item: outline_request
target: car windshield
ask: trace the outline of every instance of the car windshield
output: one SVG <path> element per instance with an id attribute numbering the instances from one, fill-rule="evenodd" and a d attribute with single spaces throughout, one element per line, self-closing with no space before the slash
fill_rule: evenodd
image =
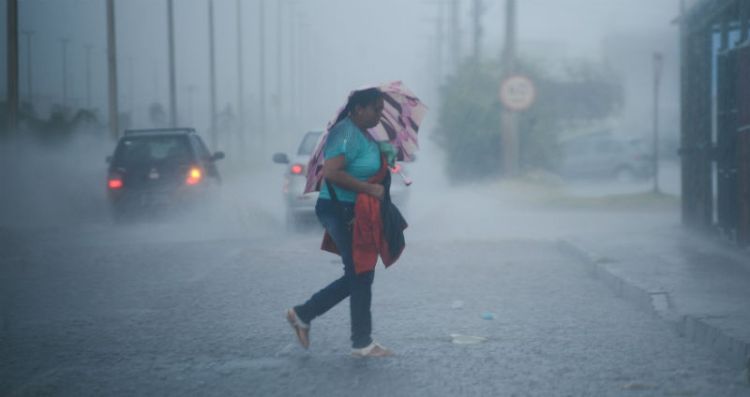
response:
<path id="1" fill-rule="evenodd" d="M 299 147 L 298 151 L 298 155 L 307 155 L 307 156 L 311 155 L 322 132 L 308 132 L 304 137 Z"/>
<path id="2" fill-rule="evenodd" d="M 143 164 L 158 162 L 166 162 L 177 164 L 188 163 L 190 160 L 190 149 L 187 141 L 184 136 L 172 135 L 164 135 L 162 136 L 144 136 L 127 138 L 122 140 L 115 156 L 116 164 L 124 166 Z"/>

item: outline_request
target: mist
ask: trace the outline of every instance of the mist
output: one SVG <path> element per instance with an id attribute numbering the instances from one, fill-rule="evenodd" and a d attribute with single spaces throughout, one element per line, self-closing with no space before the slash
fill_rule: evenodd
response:
<path id="1" fill-rule="evenodd" d="M 747 25 L 748 6 L 743 1 L 649 0 L 113 0 L 18 0 L 18 77 L 4 57 L 0 67 L 0 123 L 0 395 L 280 395 L 445 396 L 468 395 L 747 395 L 750 281 L 746 250 L 737 249 L 741 211 L 725 211 L 736 195 L 726 159 L 739 139 L 718 141 L 730 130 L 726 99 L 746 83 L 741 73 L 727 81 L 718 63 L 748 59 L 747 44 L 736 39 Z M 307 172 L 326 130 L 354 90 L 400 81 L 429 109 L 420 123 L 422 107 L 413 98 L 384 99 L 405 133 L 416 126 L 419 147 L 410 161 L 408 140 L 391 139 L 399 160 L 389 165 L 392 185 L 382 201 L 369 200 L 369 215 L 391 200 L 406 220 L 403 252 L 398 229 L 376 235 L 381 224 L 401 225 L 397 216 L 370 223 L 342 206 L 320 218 L 318 192 L 304 193 Z M 115 4 L 117 114 L 110 113 L 107 5 Z M 350 255 L 321 250 L 325 221 L 330 233 Z M 170 71 L 168 5 L 173 4 L 175 63 Z M 13 58 L 8 42 L 9 29 L 0 29 L 0 53 Z M 684 20 L 707 35 L 679 35 Z M 713 8 L 711 13 L 689 12 L 680 20 L 680 6 Z M 379 186 L 359 185 L 363 193 L 381 198 Z M 18 123 L 14 123 L 15 85 L 19 87 Z M 14 0 L 9 0 L 0 15 L 5 22 Z M 379 350 L 396 353 L 385 358 L 370 354 Z M 357 272 L 363 261 L 377 270 Z"/>
<path id="2" fill-rule="evenodd" d="M 449 6 L 436 3 L 388 1 L 377 3 L 323 0 L 314 2 L 267 2 L 265 6 L 265 75 L 260 75 L 258 2 L 241 1 L 244 96 L 247 142 L 253 149 L 237 151 L 237 109 L 238 93 L 236 1 L 215 1 L 216 104 L 220 116 L 217 148 L 230 153 L 222 168 L 232 182 L 235 175 L 275 175 L 266 181 L 271 184 L 282 171 L 268 160 L 272 152 L 294 150 L 304 131 L 322 130 L 353 88 L 402 79 L 431 109 L 420 133 L 420 160 L 412 167 L 418 181 L 413 190 L 429 190 L 429 196 L 447 189 L 440 148 L 431 144 L 431 136 L 440 114 L 440 83 L 453 72 L 448 46 Z M 14 181 L 26 187 L 9 191 L 29 191 L 28 180 L 41 181 L 37 186 L 71 185 L 66 179 L 41 170 L 50 168 L 75 178 L 77 189 L 101 200 L 104 157 L 115 147 L 106 132 L 106 62 L 105 5 L 101 2 L 28 0 L 19 4 L 20 31 L 31 32 L 32 64 L 28 65 L 28 42 L 20 36 L 21 102 L 30 101 L 37 116 L 46 117 L 60 107 L 70 115 L 77 109 L 90 109 L 98 118 L 99 130 L 50 148 L 30 146 L 35 141 L 22 138 L 22 158 L 13 161 Z M 579 0 L 562 2 L 524 1 L 518 5 L 518 53 L 554 73 L 565 60 L 580 59 L 606 63 L 621 77 L 625 102 L 612 127 L 621 135 L 640 138 L 650 135 L 651 52 L 664 52 L 664 75 L 662 89 L 661 132 L 667 140 L 677 136 L 677 33 L 672 21 L 677 14 L 677 2 L 605 2 Z M 123 128 L 146 128 L 155 126 L 148 107 L 157 103 L 168 111 L 168 88 L 166 2 L 136 0 L 116 3 L 119 103 Z M 210 117 L 207 2 L 185 0 L 175 4 L 176 69 L 178 125 L 194 126 L 209 141 Z M 498 58 L 504 42 L 503 3 L 485 1 L 480 40 L 482 57 Z M 472 51 L 472 2 L 464 1 L 458 10 L 459 58 L 469 57 Z M 16 201 L 28 206 L 40 199 L 46 211 L 62 214 L 81 201 L 62 194 L 49 201 L 44 193 L 35 191 L 29 201 L 23 193 Z M 260 80 L 265 84 L 266 131 L 260 131 Z M 443 49 L 439 51 L 435 27 L 443 13 Z M 62 63 L 62 40 L 66 38 L 66 82 L 63 88 Z M 86 76 L 86 46 L 91 47 L 90 76 Z M 32 73 L 33 83 L 30 97 L 25 74 Z M 15 152 L 5 139 L 2 149 Z M 91 95 L 86 94 L 86 81 L 90 81 Z M 0 73 L 5 73 L 6 62 L 1 64 Z M 0 92 L 8 91 L 3 80 Z M 5 35 L 0 50 L 5 52 Z"/>

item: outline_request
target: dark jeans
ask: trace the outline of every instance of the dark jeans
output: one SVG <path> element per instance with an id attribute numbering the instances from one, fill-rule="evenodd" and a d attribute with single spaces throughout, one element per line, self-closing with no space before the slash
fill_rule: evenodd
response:
<path id="1" fill-rule="evenodd" d="M 299 318 L 306 323 L 323 314 L 347 297 L 350 297 L 351 338 L 353 348 L 360 348 L 368 346 L 372 342 L 371 335 L 371 287 L 374 277 L 374 271 L 356 275 L 352 255 L 352 231 L 350 223 L 354 217 L 353 203 L 337 202 L 320 198 L 316 204 L 316 213 L 321 223 L 333 239 L 344 263 L 344 275 L 316 293 L 305 303 L 294 308 Z"/>

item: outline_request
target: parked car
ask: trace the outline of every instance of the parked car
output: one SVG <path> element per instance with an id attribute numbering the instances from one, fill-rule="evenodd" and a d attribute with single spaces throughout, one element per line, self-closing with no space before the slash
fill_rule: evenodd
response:
<path id="1" fill-rule="evenodd" d="M 118 220 L 124 215 L 135 215 L 141 212 L 170 208 L 181 208 L 192 205 L 204 205 L 221 183 L 221 178 L 215 162 L 225 157 L 223 152 L 210 153 L 200 136 L 191 128 L 126 130 L 118 142 L 112 156 L 107 157 L 108 164 L 107 192 L 113 214 Z"/>
<path id="2" fill-rule="evenodd" d="M 282 189 L 285 205 L 285 220 L 287 228 L 296 229 L 302 224 L 315 222 L 314 206 L 318 198 L 318 192 L 304 193 L 306 182 L 307 164 L 322 135 L 322 131 L 310 131 L 303 135 L 295 155 L 291 158 L 285 153 L 275 153 L 272 160 L 276 163 L 288 165 L 284 173 L 284 180 Z M 398 162 L 391 172 L 401 174 L 393 176 L 390 190 L 392 201 L 401 209 L 408 202 L 409 193 L 408 184 L 410 184 L 406 171 L 404 163 Z"/>
<path id="3" fill-rule="evenodd" d="M 570 178 L 612 178 L 622 181 L 627 181 L 650 177 L 653 175 L 653 157 L 644 141 L 639 139 L 618 139 L 606 134 L 595 134 L 567 140 L 561 143 L 561 163 L 558 171 L 562 176 Z"/>

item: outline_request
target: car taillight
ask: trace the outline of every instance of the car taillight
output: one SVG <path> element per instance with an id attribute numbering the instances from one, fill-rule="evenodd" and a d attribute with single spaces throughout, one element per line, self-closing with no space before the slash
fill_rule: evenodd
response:
<path id="1" fill-rule="evenodd" d="M 114 190 L 120 189 L 123 185 L 122 180 L 120 177 L 110 177 L 108 180 L 108 188 Z"/>
<path id="2" fill-rule="evenodd" d="M 202 179 L 202 171 L 200 168 L 196 167 L 191 167 L 188 172 L 188 177 L 187 175 L 186 183 L 189 185 L 194 185 L 199 183 Z"/>
<path id="3" fill-rule="evenodd" d="M 293 174 L 297 175 L 302 174 L 304 168 L 303 165 L 299 164 L 293 164 L 290 169 L 290 172 Z"/>

